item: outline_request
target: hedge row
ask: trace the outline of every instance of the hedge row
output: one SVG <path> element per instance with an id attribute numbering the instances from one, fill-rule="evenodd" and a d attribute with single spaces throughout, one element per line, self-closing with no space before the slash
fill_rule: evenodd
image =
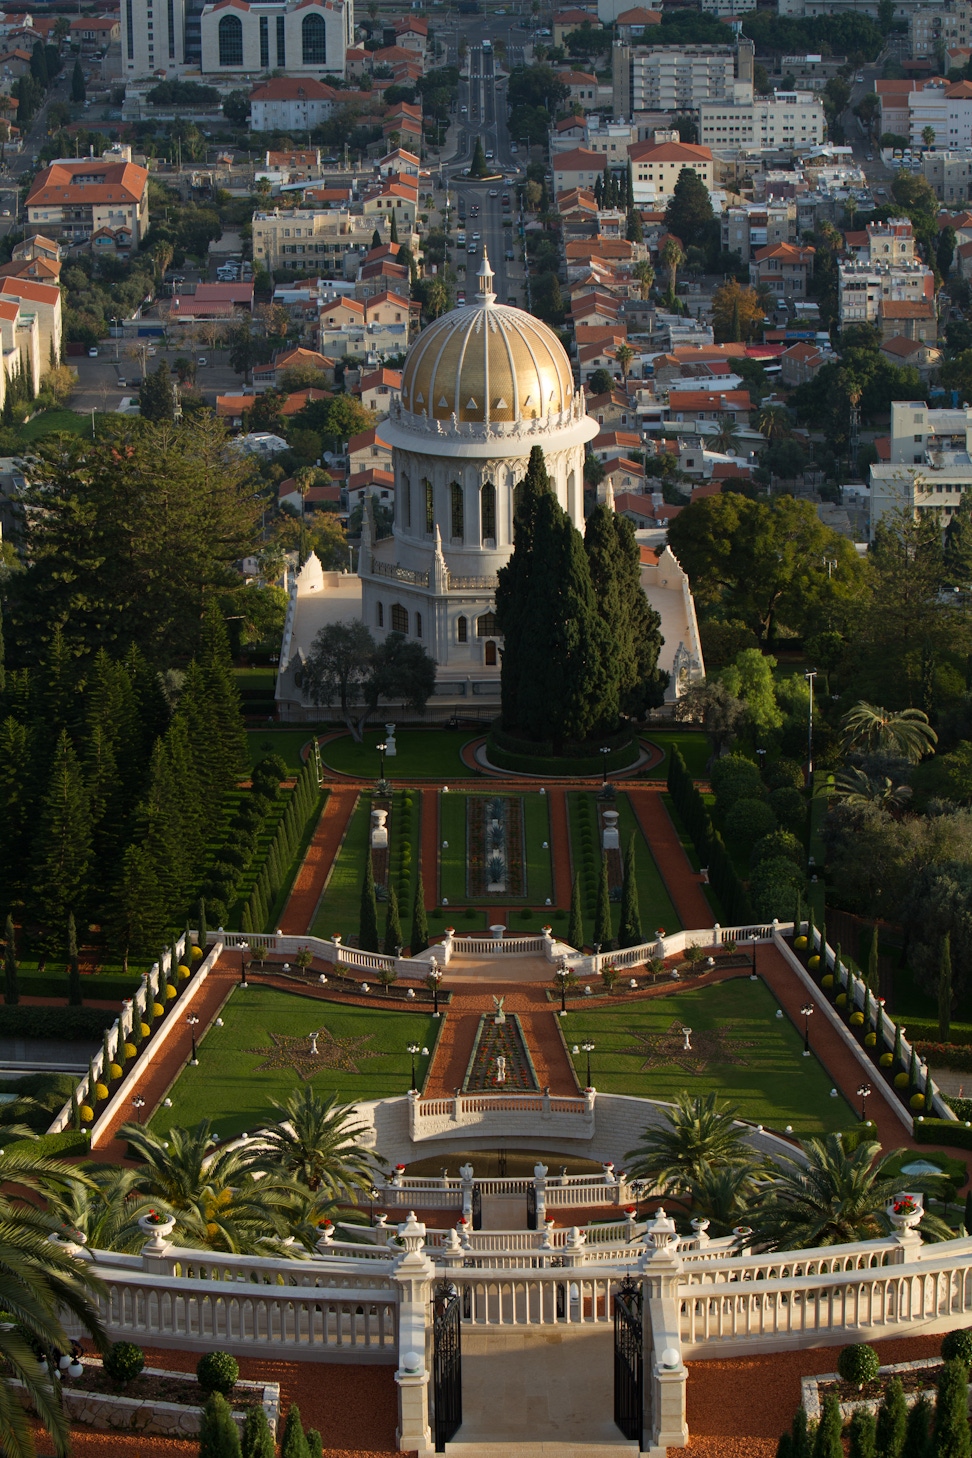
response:
<path id="1" fill-rule="evenodd" d="M 913 1122 L 913 1137 L 916 1143 L 944 1145 L 966 1149 L 972 1149 L 972 1127 L 966 1127 L 964 1122 L 957 1122 L 925 1116 L 921 1119 L 916 1118 Z"/>
<path id="2" fill-rule="evenodd" d="M 491 734 L 487 740 L 486 752 L 490 762 L 498 768 L 534 774 L 556 776 L 598 776 L 602 774 L 605 760 L 608 771 L 628 768 L 637 762 L 639 751 L 637 743 L 630 741 L 620 749 L 613 750 L 610 755 L 580 758 L 547 756 L 509 751 L 498 744 L 495 734 Z"/>
<path id="3" fill-rule="evenodd" d="M 720 834 L 714 826 L 703 798 L 688 771 L 683 757 L 678 747 L 673 747 L 669 761 L 667 785 L 673 801 L 694 843 L 701 862 L 708 867 L 709 881 L 718 897 L 730 925 L 741 925 L 752 921 L 753 915 L 747 890 L 731 862 Z"/>
<path id="4" fill-rule="evenodd" d="M 913 1040 L 913 1045 L 918 1055 L 932 1067 L 947 1067 L 966 1072 L 972 1071 L 972 1046 L 948 1043 Z M 909 1034 L 914 1031 L 909 1026 Z"/>
<path id="5" fill-rule="evenodd" d="M 937 1021 L 926 1021 L 908 1018 L 907 1025 L 909 1037 L 913 1040 L 918 1040 L 934 1044 L 939 1044 L 939 1026 Z M 953 1023 L 949 1030 L 948 1045 L 972 1046 L 972 1029 L 962 1029 L 956 1028 Z"/>
<path id="6" fill-rule="evenodd" d="M 110 1001 L 133 997 L 140 984 L 140 977 L 136 975 L 129 976 L 92 974 L 82 976 L 82 991 L 86 998 Z M 69 973 L 57 974 L 33 974 L 20 969 L 18 973 L 18 984 L 21 995 L 36 997 L 54 997 L 67 998 L 69 986 Z"/>
<path id="7" fill-rule="evenodd" d="M 278 895 L 288 875 L 292 861 L 303 840 L 311 817 L 317 814 L 320 803 L 320 794 L 313 757 L 309 756 L 298 778 L 285 812 L 280 821 L 241 918 L 241 929 L 247 933 L 274 930 L 268 924 Z"/>
<path id="8" fill-rule="evenodd" d="M 61 1132 L 52 1134 L 43 1134 L 34 1139 L 20 1139 L 5 1145 L 3 1151 L 5 1157 L 14 1154 L 23 1154 L 56 1158 L 61 1158 L 71 1155 L 86 1155 L 90 1153 L 90 1139 L 80 1130 L 68 1129 Z"/>
<path id="9" fill-rule="evenodd" d="M 73 1041 L 98 1042 L 104 1031 L 115 1019 L 113 1012 L 86 1007 L 40 1007 L 17 1004 L 0 1006 L 0 1037 L 37 1038 Z"/>

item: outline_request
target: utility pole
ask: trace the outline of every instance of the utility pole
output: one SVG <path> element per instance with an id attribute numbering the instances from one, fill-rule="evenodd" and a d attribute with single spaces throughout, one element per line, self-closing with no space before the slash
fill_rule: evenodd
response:
<path id="1" fill-rule="evenodd" d="M 805 671 L 805 677 L 808 683 L 809 689 L 808 734 L 808 769 L 807 774 L 808 784 L 812 794 L 813 778 L 813 713 L 814 691 L 814 680 L 817 670 Z"/>

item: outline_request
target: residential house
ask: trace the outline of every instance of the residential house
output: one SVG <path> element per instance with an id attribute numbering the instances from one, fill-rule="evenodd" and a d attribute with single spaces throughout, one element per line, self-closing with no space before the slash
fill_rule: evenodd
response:
<path id="1" fill-rule="evenodd" d="M 662 11 L 638 6 L 623 11 L 615 18 L 615 32 L 617 40 L 630 45 L 644 39 L 648 41 L 649 37 L 644 37 L 645 30 L 661 25 Z"/>
<path id="2" fill-rule="evenodd" d="M 781 372 L 781 379 L 784 385 L 793 388 L 813 380 L 825 363 L 833 362 L 834 357 L 833 353 L 807 341 L 799 341 L 784 351 L 780 358 Z"/>
<path id="3" fill-rule="evenodd" d="M 712 155 L 710 148 L 673 140 L 638 143 L 629 149 L 635 205 L 661 210 L 666 208 L 684 168 L 694 170 L 708 189 L 713 186 Z"/>
<path id="4" fill-rule="evenodd" d="M 30 186 L 25 205 L 27 225 L 52 238 L 62 237 L 74 243 L 104 244 L 105 239 L 112 240 L 111 246 L 123 252 L 138 247 L 149 227 L 148 174 L 146 169 L 107 153 L 101 158 L 90 157 L 57 160 L 39 172 Z"/>
<path id="5" fill-rule="evenodd" d="M 942 351 L 935 346 L 902 336 L 895 336 L 882 342 L 880 352 L 890 363 L 900 366 L 912 366 L 917 369 L 923 379 L 927 379 L 931 370 L 940 367 L 943 358 Z"/>
<path id="6" fill-rule="evenodd" d="M 588 10 L 578 6 L 554 12 L 552 25 L 553 33 L 553 43 L 555 47 L 563 46 L 567 35 L 587 24 L 596 29 L 602 28 L 596 9 Z"/>
<path id="7" fill-rule="evenodd" d="M 808 279 L 812 271 L 815 252 L 814 247 L 781 242 L 758 249 L 750 263 L 750 282 L 756 289 L 765 284 L 778 294 L 800 300 L 806 297 Z"/>
<path id="8" fill-rule="evenodd" d="M 37 323 L 37 347 L 40 353 L 39 369 L 42 374 L 61 361 L 63 331 L 61 290 L 56 284 L 44 283 L 27 278 L 8 275 L 0 278 L 0 299 L 19 302 L 22 318 L 35 314 Z"/>
<path id="9" fill-rule="evenodd" d="M 604 462 L 604 483 L 610 482 L 616 497 L 619 492 L 643 492 L 645 485 L 645 466 L 624 457 L 614 457 Z"/>
<path id="10" fill-rule="evenodd" d="M 298 133 L 310 131 L 329 120 L 335 108 L 335 92 L 332 87 L 311 77 L 274 76 L 255 85 L 250 93 L 250 129 L 254 132 L 269 132 Z"/>
<path id="11" fill-rule="evenodd" d="M 381 425 L 379 424 L 351 438 L 348 442 L 347 450 L 349 481 L 358 473 L 375 466 L 390 472 L 392 464 L 391 448 L 381 435 Z"/>
<path id="12" fill-rule="evenodd" d="M 603 178 L 604 164 L 604 156 L 583 147 L 577 147 L 570 151 L 564 152 L 553 156 L 551 162 L 554 178 L 554 190 L 557 194 L 575 189 L 593 188 L 598 178 Z"/>
<path id="13" fill-rule="evenodd" d="M 930 297 L 917 300 L 900 300 L 884 299 L 880 300 L 878 321 L 883 341 L 899 337 L 923 343 L 934 343 L 937 338 L 937 320 L 934 303 Z"/>
<path id="14" fill-rule="evenodd" d="M 620 458 L 628 458 L 629 452 L 642 449 L 642 441 L 639 432 L 628 430 L 606 430 L 599 433 L 589 447 L 592 454 L 603 464 L 610 460 Z"/>
<path id="15" fill-rule="evenodd" d="M 364 407 L 374 412 L 380 417 L 387 415 L 394 403 L 400 400 L 402 372 L 383 367 L 362 376 L 359 388 L 361 402 Z"/>
<path id="16" fill-rule="evenodd" d="M 688 391 L 669 389 L 669 408 L 670 418 L 673 423 L 686 423 L 702 421 L 718 422 L 727 417 L 736 424 L 748 424 L 748 418 L 752 405 L 748 390 L 714 391 Z"/>
<path id="17" fill-rule="evenodd" d="M 967 503 L 972 486 L 972 410 L 964 403 L 957 408 L 932 409 L 921 400 L 892 402 L 889 460 L 880 460 L 870 467 L 870 540 L 886 515 L 904 510 L 920 517 L 931 514 L 942 526 Z"/>
<path id="18" fill-rule="evenodd" d="M 69 35 L 72 41 L 80 43 L 82 50 L 105 49 L 110 45 L 119 42 L 121 31 L 119 14 L 113 15 L 89 16 L 76 16 L 71 19 Z"/>

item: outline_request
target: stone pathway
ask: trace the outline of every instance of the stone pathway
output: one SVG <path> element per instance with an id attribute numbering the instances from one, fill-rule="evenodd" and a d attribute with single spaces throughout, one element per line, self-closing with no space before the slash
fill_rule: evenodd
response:
<path id="1" fill-rule="evenodd" d="M 651 850 L 667 890 L 684 928 L 691 929 L 712 926 L 714 915 L 703 890 L 700 875 L 692 869 L 662 797 L 665 785 L 626 786 L 635 815 Z"/>
<path id="2" fill-rule="evenodd" d="M 280 919 L 280 928 L 285 934 L 300 936 L 310 932 L 332 863 L 339 849 L 356 804 L 359 792 L 354 786 L 331 786 L 326 804 L 318 822 Z"/>
<path id="3" fill-rule="evenodd" d="M 497 982 L 480 991 L 453 988 L 452 1001 L 438 1040 L 424 1091 L 425 1098 L 451 1097 L 462 1084 L 473 1048 L 481 1014 L 494 1011 L 493 995 L 505 997 L 505 1011 L 518 1014 L 540 1087 L 549 1086 L 552 1094 L 572 1097 L 579 1091 L 571 1062 L 555 1022 L 556 1012 L 546 999 L 544 985 Z"/>

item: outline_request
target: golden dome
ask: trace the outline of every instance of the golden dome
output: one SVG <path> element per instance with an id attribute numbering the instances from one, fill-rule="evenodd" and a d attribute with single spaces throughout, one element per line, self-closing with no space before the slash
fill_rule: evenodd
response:
<path id="1" fill-rule="evenodd" d="M 519 308 L 496 305 L 491 285 L 493 276 L 485 253 L 478 274 L 480 289 L 477 302 L 445 314 L 425 329 L 410 349 L 404 366 L 401 395 L 403 412 L 448 422 L 454 414 L 460 422 L 513 422 L 543 419 L 572 409 L 574 389 L 570 362 L 556 334 L 546 325 Z"/>

